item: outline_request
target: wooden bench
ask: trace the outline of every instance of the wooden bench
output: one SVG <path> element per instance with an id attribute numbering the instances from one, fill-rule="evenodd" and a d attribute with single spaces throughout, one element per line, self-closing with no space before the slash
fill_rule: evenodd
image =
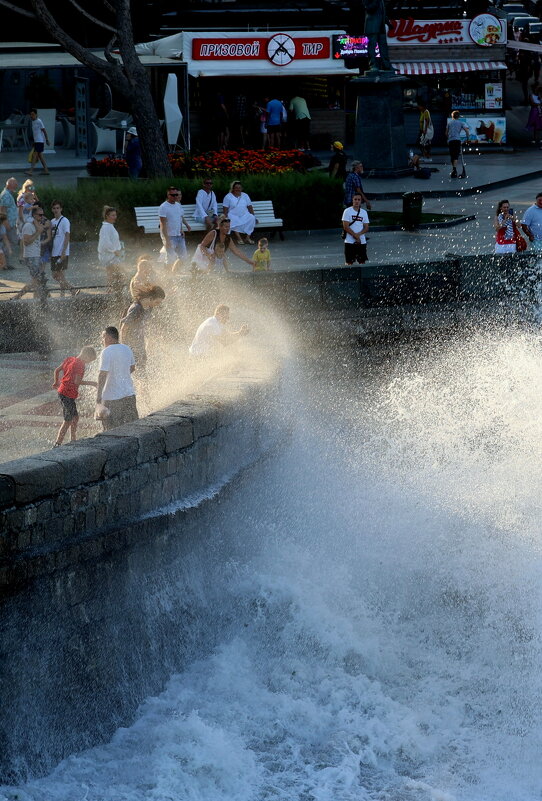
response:
<path id="1" fill-rule="evenodd" d="M 253 201 L 252 205 L 257 219 L 256 229 L 281 229 L 283 225 L 283 220 L 275 217 L 272 200 L 266 201 Z M 145 234 L 160 234 L 159 219 L 159 206 L 151 206 L 149 207 L 135 207 L 136 220 L 138 227 L 142 228 Z M 183 204 L 184 214 L 185 219 L 191 227 L 193 232 L 205 231 L 206 227 L 202 221 L 194 219 L 195 209 L 195 204 Z M 283 236 L 282 231 L 278 231 L 282 240 Z M 220 212 L 221 207 L 220 203 L 218 207 Z"/>

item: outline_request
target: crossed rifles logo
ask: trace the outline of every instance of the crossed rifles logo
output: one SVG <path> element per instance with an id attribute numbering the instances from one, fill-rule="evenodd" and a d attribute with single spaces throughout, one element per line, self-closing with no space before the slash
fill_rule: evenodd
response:
<path id="1" fill-rule="evenodd" d="M 291 62 L 295 55 L 295 42 L 289 35 L 283 34 L 276 34 L 267 42 L 267 49 L 268 57 L 272 63 L 279 65 L 285 65 Z"/>

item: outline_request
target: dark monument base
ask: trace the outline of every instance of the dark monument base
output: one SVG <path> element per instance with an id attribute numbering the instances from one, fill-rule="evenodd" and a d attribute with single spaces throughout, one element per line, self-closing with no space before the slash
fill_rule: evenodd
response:
<path id="1" fill-rule="evenodd" d="M 407 166 L 407 157 L 404 127 L 403 102 L 403 86 L 407 79 L 393 72 L 374 70 L 352 80 L 351 85 L 356 87 L 358 92 L 356 115 L 356 128 L 354 157 L 363 162 L 366 177 L 370 170 L 377 170 L 380 177 L 400 175 Z"/>

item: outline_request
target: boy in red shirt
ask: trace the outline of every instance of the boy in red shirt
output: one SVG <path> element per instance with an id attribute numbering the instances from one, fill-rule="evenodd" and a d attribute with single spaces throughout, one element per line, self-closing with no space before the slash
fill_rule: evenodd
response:
<path id="1" fill-rule="evenodd" d="M 97 359 L 95 349 L 86 345 L 77 357 L 67 357 L 60 366 L 55 369 L 54 376 L 53 388 L 58 390 L 58 396 L 62 407 L 64 420 L 58 432 L 54 447 L 60 446 L 68 429 L 71 428 L 71 441 L 76 441 L 76 432 L 79 419 L 76 403 L 79 387 L 83 385 L 97 387 L 96 381 L 83 381 L 86 365 Z M 62 379 L 58 378 L 62 372 Z"/>

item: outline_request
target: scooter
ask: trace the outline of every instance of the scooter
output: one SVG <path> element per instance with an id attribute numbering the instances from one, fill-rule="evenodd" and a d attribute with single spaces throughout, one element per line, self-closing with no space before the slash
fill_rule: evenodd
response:
<path id="1" fill-rule="evenodd" d="M 463 151 L 463 147 L 461 144 L 460 151 L 460 157 L 462 166 L 462 170 L 461 175 L 460 173 L 458 177 L 461 179 L 465 179 L 467 177 L 466 168 Z"/>

